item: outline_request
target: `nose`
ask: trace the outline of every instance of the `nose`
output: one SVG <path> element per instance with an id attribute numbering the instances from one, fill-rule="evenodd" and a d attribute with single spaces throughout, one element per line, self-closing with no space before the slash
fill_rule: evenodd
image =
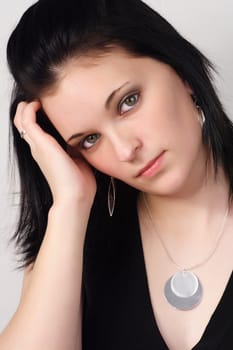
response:
<path id="1" fill-rule="evenodd" d="M 129 138 L 118 135 L 114 135 L 111 139 L 112 144 L 116 155 L 120 162 L 129 162 L 134 160 L 137 155 L 138 152 L 141 147 L 142 143 L 141 142 L 138 138 L 130 137 Z"/>

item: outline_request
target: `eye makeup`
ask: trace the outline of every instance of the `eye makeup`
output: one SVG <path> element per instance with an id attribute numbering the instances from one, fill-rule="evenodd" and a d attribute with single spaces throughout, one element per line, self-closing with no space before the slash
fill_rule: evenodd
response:
<path id="1" fill-rule="evenodd" d="M 140 100 L 141 96 L 140 90 L 138 88 L 136 89 L 132 89 L 132 86 L 130 90 L 127 94 L 126 92 L 117 104 L 113 107 L 118 115 L 122 116 L 126 114 L 135 108 L 138 104 Z M 87 134 L 84 136 L 82 136 L 86 133 L 78 133 L 73 136 L 72 139 L 77 138 L 77 140 L 76 144 L 72 145 L 68 144 L 68 148 L 69 148 L 71 154 L 83 151 L 87 151 L 92 148 L 98 143 L 101 136 L 99 133 L 93 133 Z M 82 138 L 83 139 L 79 140 L 78 139 L 82 137 Z"/>
<path id="2" fill-rule="evenodd" d="M 138 102 L 140 98 L 140 93 L 137 91 L 133 92 L 131 92 L 122 99 L 119 104 L 117 109 L 119 114 L 122 115 L 128 112 L 135 107 Z M 123 107 L 125 103 L 126 108 L 124 109 Z"/>

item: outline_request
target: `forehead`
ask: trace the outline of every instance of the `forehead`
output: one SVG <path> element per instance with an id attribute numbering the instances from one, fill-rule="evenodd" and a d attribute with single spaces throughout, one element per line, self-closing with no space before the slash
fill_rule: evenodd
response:
<path id="1" fill-rule="evenodd" d="M 64 63 L 56 68 L 57 75 L 58 79 L 57 80 L 58 82 L 57 87 L 59 88 L 62 82 L 68 77 L 73 74 L 75 70 L 80 73 L 85 72 L 86 74 L 90 71 L 92 75 L 96 71 L 101 70 L 102 67 L 106 69 L 112 66 L 112 67 L 116 65 L 116 63 L 120 64 L 122 61 L 126 62 L 131 59 L 140 57 L 131 54 L 125 50 L 117 47 L 112 47 L 114 48 L 109 48 L 101 50 L 94 50 L 81 55 L 72 57 L 67 59 Z M 54 91 L 55 93 L 57 89 L 55 87 Z"/>
<path id="2" fill-rule="evenodd" d="M 67 88 L 69 83 L 75 83 L 76 88 L 78 84 L 83 90 L 87 84 L 91 88 L 98 84 L 98 89 L 103 88 L 106 83 L 111 81 L 113 85 L 118 78 L 121 79 L 121 76 L 127 74 L 133 74 L 134 69 L 133 69 L 136 62 L 139 64 L 140 58 L 131 55 L 125 51 L 121 50 L 114 49 L 113 51 L 109 52 L 96 53 L 82 56 L 77 58 L 72 58 L 62 67 L 60 76 L 61 78 L 58 85 L 55 93 Z"/>
<path id="3" fill-rule="evenodd" d="M 122 83 L 122 79 L 129 77 L 140 76 L 145 76 L 146 72 L 152 73 L 152 69 L 158 69 L 164 66 L 168 66 L 163 63 L 149 57 L 134 55 L 119 47 L 115 47 L 107 50 L 90 52 L 78 57 L 74 57 L 69 59 L 61 66 L 57 70 L 58 76 L 57 83 L 51 92 L 44 95 L 43 100 L 47 97 L 54 97 L 62 94 L 71 93 L 75 87 L 75 90 L 79 89 L 80 97 L 82 96 L 82 91 L 86 96 L 86 88 L 89 92 L 92 89 L 97 88 L 98 92 L 111 89 Z"/>
<path id="4" fill-rule="evenodd" d="M 97 52 L 86 54 L 82 56 L 69 59 L 69 60 L 56 70 L 58 76 L 57 83 L 52 90 L 46 92 L 41 98 L 42 105 L 47 108 L 56 101 L 56 103 L 62 103 L 62 100 L 66 100 L 74 98 L 80 101 L 85 101 L 90 98 L 92 92 L 100 97 L 108 94 L 126 81 L 134 77 L 139 74 L 139 70 L 144 75 L 147 66 L 146 61 L 152 61 L 152 59 L 143 57 L 136 57 L 121 49 L 116 49 L 106 52 Z"/>
<path id="5" fill-rule="evenodd" d="M 89 121 L 93 122 L 94 115 L 96 121 L 104 112 L 104 105 L 109 96 L 115 90 L 127 83 L 140 85 L 150 80 L 154 86 L 155 76 L 158 81 L 160 76 L 165 80 L 170 70 L 170 67 L 149 57 L 140 57 L 134 56 L 123 50 L 119 49 L 115 49 L 109 52 L 91 54 L 71 59 L 64 64 L 60 69 L 60 78 L 55 90 L 51 93 L 43 96 L 41 99 L 42 106 L 52 122 L 58 130 L 66 136 L 72 132 L 74 124 L 78 123 L 81 128 L 85 129 Z"/>
<path id="6" fill-rule="evenodd" d="M 111 70 L 111 76 L 113 79 L 113 71 L 115 70 L 118 74 L 123 73 L 122 69 L 123 65 L 126 69 L 127 61 L 131 61 L 134 57 L 124 50 L 123 49 L 113 48 L 115 49 L 104 51 L 94 51 L 81 56 L 74 57 L 67 59 L 67 61 L 60 65 L 52 68 L 56 76 L 55 83 L 41 94 L 40 100 L 44 106 L 47 102 L 66 94 L 70 95 L 73 89 L 79 89 L 79 93 L 85 92 L 86 87 L 90 88 L 95 86 L 95 82 L 98 86 L 98 90 L 104 86 L 104 82 L 106 83 L 109 77 L 109 70 Z M 100 77 L 101 79 L 101 85 L 100 82 Z"/>

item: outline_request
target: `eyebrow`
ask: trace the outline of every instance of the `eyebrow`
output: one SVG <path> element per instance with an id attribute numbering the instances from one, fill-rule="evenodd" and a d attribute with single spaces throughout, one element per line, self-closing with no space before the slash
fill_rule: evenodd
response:
<path id="1" fill-rule="evenodd" d="M 109 107 L 113 99 L 118 92 L 127 85 L 129 84 L 129 81 L 126 82 L 112 92 L 109 97 L 108 97 L 106 102 L 105 105 L 106 108 L 109 109 Z"/>
<path id="2" fill-rule="evenodd" d="M 109 109 L 111 103 L 116 94 L 127 85 L 131 82 L 128 81 L 126 82 L 112 92 L 107 99 L 105 103 L 105 108 L 108 109 Z M 67 143 L 76 138 L 83 136 L 86 133 L 82 133 L 83 132 L 79 133 L 76 133 L 72 135 L 72 136 L 68 138 Z"/>
<path id="3" fill-rule="evenodd" d="M 76 133 L 72 135 L 66 142 L 67 143 L 76 138 L 80 137 L 84 135 L 84 133 Z"/>

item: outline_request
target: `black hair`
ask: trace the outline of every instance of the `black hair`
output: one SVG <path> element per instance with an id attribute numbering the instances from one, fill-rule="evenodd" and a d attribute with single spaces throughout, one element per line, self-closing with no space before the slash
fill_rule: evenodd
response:
<path id="1" fill-rule="evenodd" d="M 133 55 L 150 57 L 170 65 L 184 81 L 188 83 L 194 94 L 199 106 L 205 114 L 205 123 L 203 129 L 203 140 L 213 158 L 215 169 L 221 164 L 229 180 L 231 196 L 233 189 L 233 164 L 232 160 L 233 152 L 232 140 L 233 132 L 232 124 L 226 114 L 214 88 L 213 77 L 214 68 L 210 61 L 194 46 L 176 31 L 168 21 L 143 2 L 138 0 L 39 0 L 25 12 L 10 37 L 7 48 L 7 55 L 9 67 L 15 81 L 10 110 L 11 128 L 16 156 L 19 170 L 21 190 L 20 213 L 18 225 L 14 235 L 25 265 L 33 262 L 36 257 L 46 229 L 48 211 L 52 203 L 52 196 L 47 182 L 32 156 L 28 145 L 22 141 L 13 123 L 17 105 L 21 101 L 32 101 L 56 86 L 59 76 L 59 70 L 69 59 L 96 51 L 101 52 L 117 45 Z M 62 138 L 44 115 L 42 110 L 37 115 L 39 124 L 56 138 L 63 148 L 66 146 Z M 99 177 L 98 181 L 106 182 L 105 175 Z"/>

